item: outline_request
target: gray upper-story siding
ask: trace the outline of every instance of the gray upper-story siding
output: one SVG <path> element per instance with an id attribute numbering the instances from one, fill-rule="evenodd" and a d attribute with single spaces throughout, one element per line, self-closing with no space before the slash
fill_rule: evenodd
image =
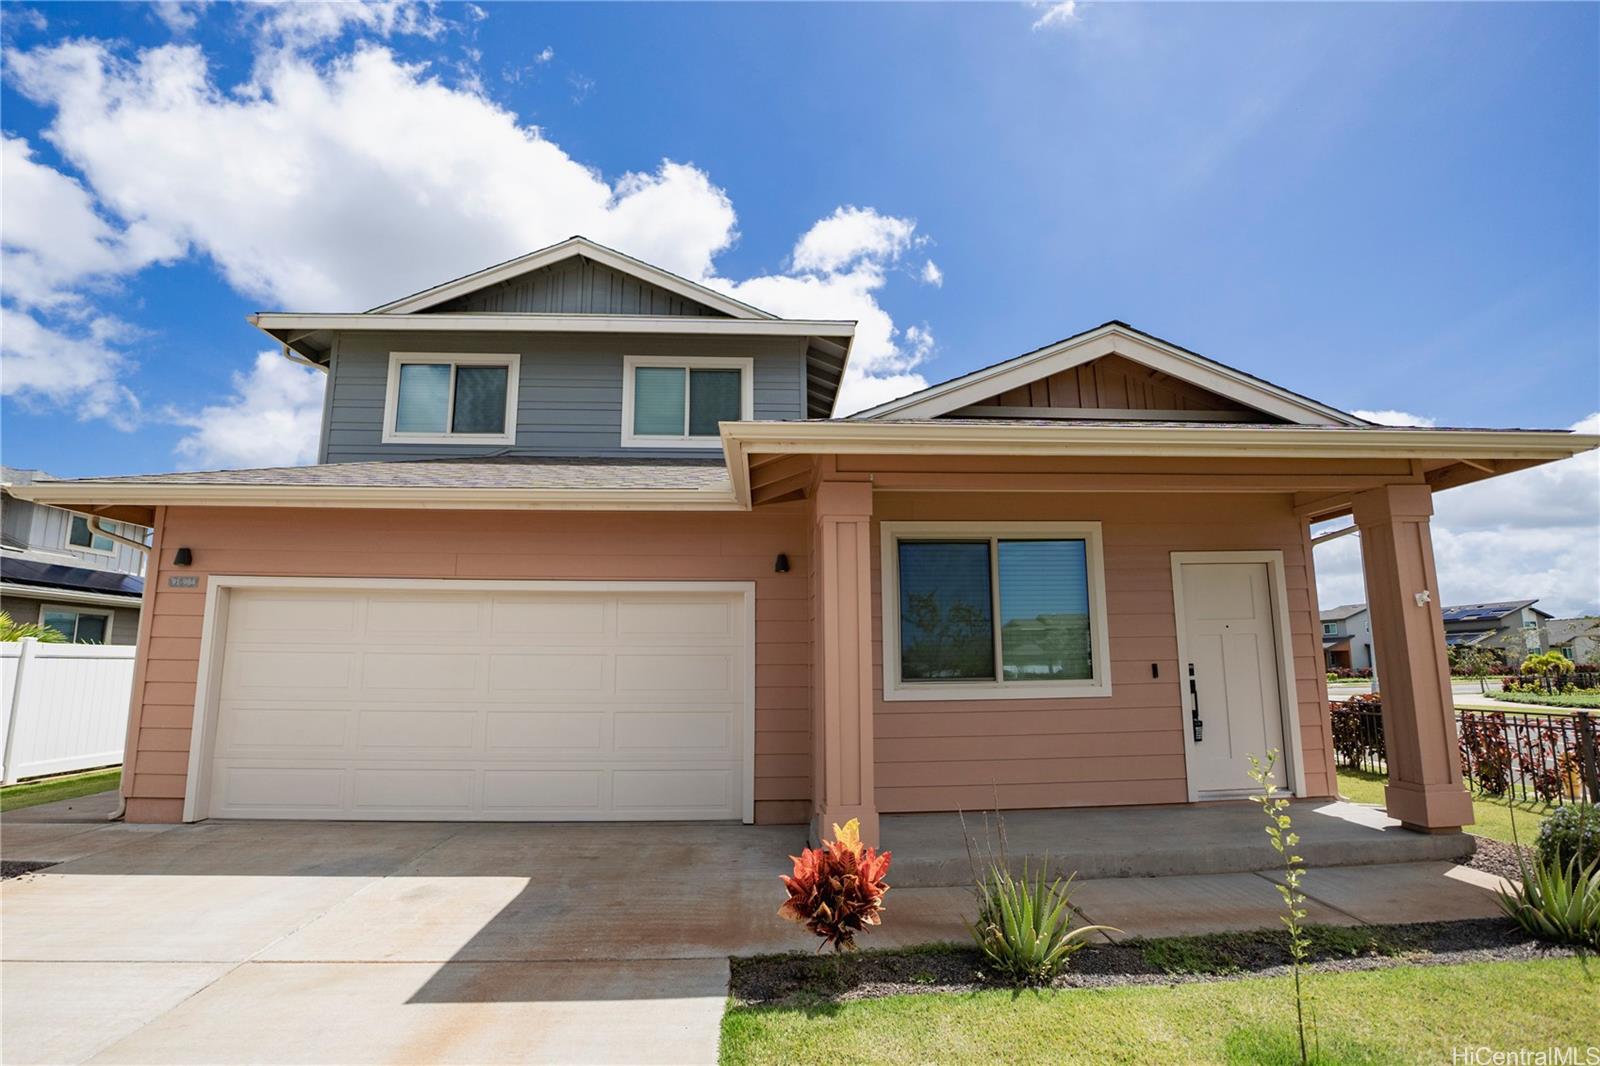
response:
<path id="1" fill-rule="evenodd" d="M 579 255 L 546 268 L 529 272 L 432 307 L 429 312 L 609 314 L 728 317 L 722 312 Z"/>
<path id="2" fill-rule="evenodd" d="M 623 356 L 740 357 L 753 360 L 753 416 L 757 419 L 805 418 L 805 339 L 796 337 L 731 337 L 576 334 L 408 333 L 378 334 L 359 333 L 339 336 L 332 353 L 319 462 L 346 462 L 506 453 L 553 456 L 689 457 L 721 455 L 721 449 L 639 448 L 621 446 Z M 521 357 L 515 446 L 383 444 L 382 435 L 389 363 L 392 353 L 518 353 Z"/>

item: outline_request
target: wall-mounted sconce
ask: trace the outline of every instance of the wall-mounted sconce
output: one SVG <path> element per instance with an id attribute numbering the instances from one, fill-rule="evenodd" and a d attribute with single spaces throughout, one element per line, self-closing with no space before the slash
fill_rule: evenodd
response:
<path id="1" fill-rule="evenodd" d="M 190 548 L 186 547 L 181 547 L 176 550 L 173 561 L 174 565 L 179 566 L 188 566 L 192 564 L 192 553 Z"/>
<path id="2" fill-rule="evenodd" d="M 774 567 L 775 573 L 788 573 L 790 570 L 790 563 L 788 557 L 785 553 L 779 553 L 776 558 Z"/>

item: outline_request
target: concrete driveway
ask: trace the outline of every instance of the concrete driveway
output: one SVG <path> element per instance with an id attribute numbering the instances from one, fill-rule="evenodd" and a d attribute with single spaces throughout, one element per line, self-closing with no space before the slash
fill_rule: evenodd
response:
<path id="1" fill-rule="evenodd" d="M 78 815 L 41 808 L 5 816 L 0 837 L 5 858 L 60 860 L 62 864 L 6 882 L 0 890 L 0 1028 L 5 1062 L 339 1062 L 713 1062 L 732 954 L 810 948 L 809 937 L 774 914 L 783 894 L 777 876 L 804 842 L 802 828 L 675 823 L 650 825 L 224 822 L 175 827 L 108 825 L 84 815 L 82 800 Z M 927 888 L 875 947 L 954 938 L 967 892 Z"/>
<path id="2" fill-rule="evenodd" d="M 803 828 L 699 824 L 519 824 L 216 822 L 177 827 L 106 824 L 113 795 L 12 812 L 0 820 L 0 856 L 59 863 L 0 885 L 0 1059 L 17 1063 L 309 1063 L 714 1062 L 727 987 L 729 955 L 812 948 L 811 937 L 774 914 L 783 894 L 776 877 L 803 843 Z M 1090 920 L 1143 936 L 1276 926 L 1279 903 L 1270 871 L 1081 881 L 1074 898 Z M 1485 874 L 1435 861 L 1317 869 L 1307 879 L 1313 920 L 1345 924 L 1478 917 L 1497 913 Z M 970 888 L 899 886 L 889 896 L 889 915 L 864 946 L 883 948 L 964 939 Z"/>

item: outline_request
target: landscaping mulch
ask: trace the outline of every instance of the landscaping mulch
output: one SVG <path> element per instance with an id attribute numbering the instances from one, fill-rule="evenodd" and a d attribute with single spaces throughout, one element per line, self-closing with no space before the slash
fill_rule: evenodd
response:
<path id="1" fill-rule="evenodd" d="M 1518 858 L 1518 846 L 1482 836 L 1476 838 L 1476 850 L 1471 856 L 1456 860 L 1456 865 L 1463 865 L 1511 880 L 1520 880 L 1521 876 Z M 1522 846 L 1520 850 L 1523 861 L 1531 865 L 1537 860 L 1536 852 L 1532 847 Z"/>
<path id="2" fill-rule="evenodd" d="M 55 865 L 55 862 L 46 862 L 15 860 L 0 860 L 0 880 L 11 879 Z"/>
<path id="3" fill-rule="evenodd" d="M 786 954 L 731 959 L 731 996 L 745 1005 L 799 1005 L 821 1001 L 838 1002 L 932 992 L 966 993 L 1014 986 L 990 970 L 978 951 L 961 945 L 939 945 L 901 951 L 869 951 L 847 956 Z M 1171 984 L 1286 975 L 1292 971 L 1283 930 L 1260 931 L 1092 944 L 1073 956 L 1069 971 L 1050 984 L 1058 989 Z M 1571 956 L 1571 950 L 1548 946 L 1526 935 L 1513 923 L 1499 918 L 1466 921 L 1354 927 L 1310 927 L 1314 943 L 1310 972 L 1357 971 L 1397 966 L 1522 960 Z"/>

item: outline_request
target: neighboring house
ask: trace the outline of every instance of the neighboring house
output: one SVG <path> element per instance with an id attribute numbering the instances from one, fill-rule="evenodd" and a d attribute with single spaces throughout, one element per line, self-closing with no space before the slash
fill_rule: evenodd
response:
<path id="1" fill-rule="evenodd" d="M 1373 664 L 1371 619 L 1364 603 L 1334 607 L 1321 612 L 1322 642 L 1326 667 L 1330 670 L 1341 668 L 1355 670 L 1370 670 Z"/>
<path id="2" fill-rule="evenodd" d="M 132 645 L 136 642 L 146 554 L 132 544 L 143 544 L 149 531 L 143 526 L 89 517 L 15 497 L 11 489 L 55 479 L 39 471 L 0 467 L 0 609 L 17 622 L 40 623 L 55 629 L 71 642 Z"/>
<path id="3" fill-rule="evenodd" d="M 1533 606 L 1538 600 L 1504 601 L 1443 607 L 1442 612 L 1447 646 L 1478 646 L 1497 652 L 1510 665 L 1515 666 L 1525 657 L 1544 651 L 1543 625 L 1552 615 Z"/>
<path id="4" fill-rule="evenodd" d="M 1544 623 L 1544 642 L 1547 650 L 1557 652 L 1575 663 L 1592 664 L 1600 663 L 1600 617 L 1588 616 L 1568 619 L 1547 619 Z"/>
<path id="5" fill-rule="evenodd" d="M 1282 748 L 1284 783 L 1299 797 L 1336 792 L 1309 525 L 1351 513 L 1361 530 L 1374 640 L 1385 663 L 1390 811 L 1408 825 L 1443 830 L 1471 822 L 1452 731 L 1428 524 L 1432 492 L 1586 451 L 1600 439 L 1559 432 L 1381 427 L 1114 321 L 848 418 L 830 418 L 855 333 L 852 322 L 783 319 L 579 237 L 362 313 L 259 313 L 252 323 L 328 377 L 319 466 L 91 479 L 30 486 L 30 498 L 155 527 L 148 625 L 124 779 L 129 819 L 724 819 L 823 826 L 857 816 L 876 839 L 880 813 L 1191 802 L 1246 794 L 1250 755 Z"/>

